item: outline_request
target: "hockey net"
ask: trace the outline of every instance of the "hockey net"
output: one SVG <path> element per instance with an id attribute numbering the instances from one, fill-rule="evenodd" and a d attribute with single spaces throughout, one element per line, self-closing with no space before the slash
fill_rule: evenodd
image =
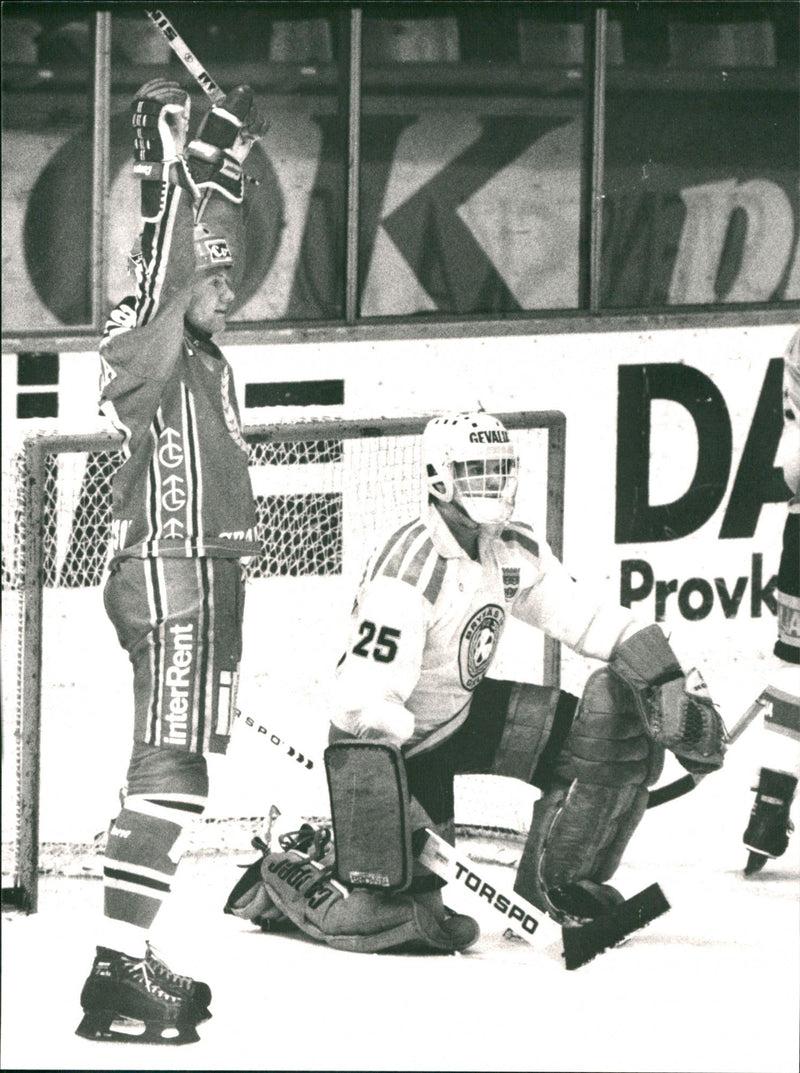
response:
<path id="1" fill-rule="evenodd" d="M 122 458 L 119 437 L 110 430 L 85 435 L 36 432 L 3 457 L 2 595 L 3 761 L 2 857 L 4 900 L 35 912 L 39 874 L 100 875 L 105 826 L 118 807 L 132 724 L 132 674 L 103 610 L 102 591 L 110 536 L 111 479 Z M 273 804 L 290 827 L 303 818 L 325 818 L 328 802 L 321 759 L 327 736 L 329 683 L 344 640 L 351 604 L 365 558 L 379 538 L 419 512 L 422 486 L 419 441 L 429 415 L 397 418 L 295 420 L 246 428 L 263 552 L 248 564 L 244 647 L 238 703 L 241 711 L 227 757 L 211 759 L 212 790 L 206 815 L 195 828 L 190 854 L 248 853 L 252 836 L 262 832 Z M 516 444 L 522 461 L 516 516 L 533 524 L 559 556 L 562 549 L 565 419 L 559 412 L 541 411 L 500 415 Z M 533 789 L 505 779 L 471 776 L 457 779 L 456 820 L 461 827 L 524 833 L 530 820 Z M 526 628 L 501 649 L 492 674 L 554 684 L 559 680 L 559 646 Z"/>

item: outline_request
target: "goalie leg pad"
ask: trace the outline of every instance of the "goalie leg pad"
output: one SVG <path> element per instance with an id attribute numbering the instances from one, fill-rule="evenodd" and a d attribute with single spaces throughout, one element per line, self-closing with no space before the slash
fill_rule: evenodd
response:
<path id="1" fill-rule="evenodd" d="M 616 870 L 627 845 L 645 812 L 648 798 L 647 786 L 658 778 L 663 765 L 664 749 L 650 740 L 636 715 L 634 698 L 629 687 L 603 668 L 589 677 L 568 737 L 552 764 L 543 796 L 534 805 L 533 819 L 519 867 L 515 890 L 563 924 L 569 915 L 555 905 L 547 892 L 586 881 L 602 885 Z"/>
<path id="2" fill-rule="evenodd" d="M 330 871 L 298 851 L 266 854 L 261 867 L 262 879 L 272 902 L 305 934 L 334 948 L 354 952 L 372 953 L 413 949 L 452 952 L 465 949 L 477 940 L 479 934 L 477 924 L 466 916 L 447 917 L 438 892 L 420 895 L 359 889 L 349 891 L 329 875 Z"/>
<path id="3" fill-rule="evenodd" d="M 558 780 L 567 784 L 577 777 L 594 784 L 617 786 L 652 784 L 658 779 L 664 763 L 664 748 L 651 740 L 639 719 L 635 698 L 630 687 L 603 667 L 591 675 L 586 683 L 569 734 L 561 751 L 557 754 L 552 770 Z"/>
<path id="4" fill-rule="evenodd" d="M 503 733 L 495 755 L 492 770 L 494 774 L 517 778 L 527 783 L 534 783 L 536 768 L 554 729 L 557 711 L 561 722 L 571 716 L 570 705 L 575 703 L 574 698 L 556 688 L 516 682 L 512 687 L 507 700 Z"/>
<path id="5" fill-rule="evenodd" d="M 560 923 L 566 923 L 569 916 L 553 903 L 547 892 L 586 880 L 601 884 L 611 878 L 618 866 L 623 852 L 646 810 L 648 792 L 645 786 L 611 787 L 582 782 L 577 778 L 570 786 L 560 784 L 548 790 L 534 806 L 533 819 L 516 877 L 515 890 Z"/>
<path id="6" fill-rule="evenodd" d="M 408 887 L 412 874 L 411 834 L 405 764 L 399 749 L 391 744 L 357 740 L 344 740 L 328 745 L 324 755 L 330 797 L 332 824 L 336 849 L 336 877 L 347 886 L 399 891 Z"/>
<path id="7" fill-rule="evenodd" d="M 261 875 L 263 857 L 246 868 L 230 893 L 224 907 L 224 913 L 252 922 L 265 931 L 282 930 L 288 923 L 291 928 L 295 927 L 275 904 L 270 897 Z"/>

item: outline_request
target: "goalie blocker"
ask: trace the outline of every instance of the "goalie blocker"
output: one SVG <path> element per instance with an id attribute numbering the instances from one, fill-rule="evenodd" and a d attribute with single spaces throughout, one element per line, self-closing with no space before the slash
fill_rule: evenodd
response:
<path id="1" fill-rule="evenodd" d="M 332 743 L 325 751 L 325 765 L 330 797 L 332 825 L 336 850 L 336 874 L 338 879 L 349 886 L 398 891 L 406 890 L 412 880 L 412 861 L 410 809 L 404 762 L 398 748 L 388 744 L 357 740 Z"/>

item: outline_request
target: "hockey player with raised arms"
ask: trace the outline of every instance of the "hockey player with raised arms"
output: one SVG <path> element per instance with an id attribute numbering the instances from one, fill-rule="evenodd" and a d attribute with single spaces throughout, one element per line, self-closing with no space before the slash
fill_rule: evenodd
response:
<path id="1" fill-rule="evenodd" d="M 377 951 L 410 947 L 454 951 L 466 949 L 479 937 L 472 917 L 452 914 L 443 904 L 440 880 L 412 858 L 417 831 L 428 826 L 453 842 L 455 774 L 484 773 L 515 777 L 541 788 L 514 886 L 516 892 L 565 927 L 587 924 L 625 901 L 608 883 L 645 811 L 649 787 L 659 776 L 667 747 L 688 770 L 703 775 L 723 765 L 724 727 L 697 671 L 685 675 L 660 626 L 638 622 L 629 610 L 615 604 L 600 604 L 568 572 L 530 526 L 513 519 L 519 464 L 511 436 L 498 419 L 484 412 L 444 415 L 428 423 L 421 442 L 425 484 L 423 513 L 400 527 L 369 559 L 354 605 L 349 640 L 337 671 L 336 704 L 326 756 L 335 856 L 288 848 L 266 854 L 260 868 L 233 891 L 226 910 L 267 926 L 282 915 L 319 940 L 350 950 Z M 513 616 L 606 666 L 591 674 L 580 699 L 557 689 L 486 677 L 508 616 Z"/>
<path id="2" fill-rule="evenodd" d="M 765 692 L 770 705 L 765 714 L 759 754 L 761 765 L 757 775 L 756 796 L 742 840 L 749 851 L 744 874 L 751 875 L 760 871 L 768 860 L 782 856 L 787 848 L 792 827 L 790 812 L 800 776 L 800 331 L 798 327 L 787 346 L 784 356 L 782 401 L 783 405 L 783 429 L 777 460 L 791 494 L 784 525 L 776 591 L 778 631 L 769 668 L 769 684 Z"/>
<path id="3" fill-rule="evenodd" d="M 123 435 L 123 462 L 113 480 L 112 548 L 104 604 L 133 668 L 134 712 L 133 744 L 121 811 L 110 825 L 104 867 L 104 911 L 94 963 L 80 995 L 84 1015 L 76 1032 L 89 1039 L 172 1044 L 198 1040 L 196 1025 L 209 1017 L 209 985 L 172 972 L 148 941 L 149 930 L 171 888 L 189 823 L 203 812 L 208 793 L 207 752 L 225 753 L 230 736 L 242 634 L 243 594 L 242 560 L 258 552 L 255 507 L 230 367 L 211 337 L 225 328 L 243 261 L 243 162 L 263 127 L 249 87 L 238 87 L 202 118 L 197 135 L 187 146 L 190 97 L 177 83 L 156 79 L 140 88 L 133 103 L 134 173 L 141 181 L 141 232 L 134 257 L 136 292 L 112 310 L 100 345 L 102 409 Z"/>

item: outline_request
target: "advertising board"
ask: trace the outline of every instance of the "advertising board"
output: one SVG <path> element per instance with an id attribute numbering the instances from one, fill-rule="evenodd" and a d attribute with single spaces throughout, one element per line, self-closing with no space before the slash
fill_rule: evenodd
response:
<path id="1" fill-rule="evenodd" d="M 370 341 L 227 347 L 247 425 L 312 415 L 393 415 L 482 407 L 490 411 L 560 410 L 567 416 L 564 560 L 574 576 L 597 586 L 599 594 L 623 602 L 648 621 L 658 620 L 671 632 L 677 652 L 713 668 L 722 684 L 744 674 L 757 693 L 753 663 L 770 652 L 774 637 L 774 583 L 788 492 L 774 463 L 781 430 L 781 356 L 792 330 L 789 325 L 482 338 Z M 26 422 L 14 418 L 13 360 L 4 366 L 4 439 L 32 424 L 77 430 L 97 427 L 97 355 L 61 355 L 58 385 L 58 420 Z M 338 400 L 327 406 L 253 406 L 253 400 L 289 398 Z M 565 653 L 565 685 L 579 689 L 585 667 Z"/>

